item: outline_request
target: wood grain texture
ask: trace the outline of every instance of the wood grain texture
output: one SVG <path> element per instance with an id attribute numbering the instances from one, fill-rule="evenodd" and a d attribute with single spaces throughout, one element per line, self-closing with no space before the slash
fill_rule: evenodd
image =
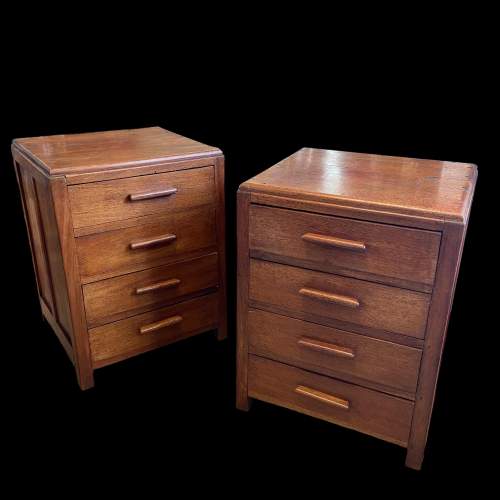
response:
<path id="1" fill-rule="evenodd" d="M 177 160 L 216 156 L 222 154 L 219 149 L 195 141 L 158 127 L 148 128 L 38 137 L 18 139 L 14 140 L 14 145 L 49 174 L 53 175 L 82 173 L 119 168 L 138 166 Z"/>
<path id="2" fill-rule="evenodd" d="M 43 241 L 50 275 L 54 309 L 53 313 L 55 320 L 69 338 L 72 334 L 72 324 L 70 308 L 62 248 L 66 243 L 63 239 L 60 240 L 56 217 L 57 214 L 54 201 L 54 194 L 51 190 L 51 185 L 50 181 L 37 172 L 33 172 L 33 185 L 39 209 L 40 223 L 44 236 Z"/>
<path id="3" fill-rule="evenodd" d="M 124 179 L 133 176 L 133 177 L 177 171 L 186 170 L 197 168 L 214 166 L 218 156 L 205 158 L 169 161 L 166 163 L 156 163 L 149 165 L 132 165 L 125 167 L 93 171 L 92 172 L 74 173 L 64 174 L 68 185 L 74 185 L 119 179 Z"/>
<path id="4" fill-rule="evenodd" d="M 390 285 L 396 280 L 402 280 L 414 284 L 432 285 L 439 251 L 440 233 L 366 222 L 290 210 L 277 209 L 253 204 L 250 211 L 250 247 L 252 256 L 283 262 L 288 257 L 290 261 L 306 267 L 341 274 L 350 274 L 354 271 L 358 271 L 360 276 L 370 280 L 371 275 L 378 275 L 377 281 L 384 282 L 384 277 L 388 277 Z M 364 244 L 364 249 L 345 248 L 346 241 Z M 344 248 L 333 246 L 328 238 L 343 241 Z"/>
<path id="5" fill-rule="evenodd" d="M 250 268 L 250 282 L 249 299 L 257 308 L 259 304 L 273 305 L 288 311 L 291 316 L 306 314 L 312 314 L 318 317 L 333 318 L 354 325 L 359 325 L 379 330 L 391 331 L 404 335 L 424 339 L 430 296 L 426 294 L 315 271 L 311 271 L 275 263 L 251 259 Z M 355 298 L 361 306 L 354 308 L 337 305 L 305 296 L 299 292 L 304 288 Z"/>
<path id="6" fill-rule="evenodd" d="M 73 346 L 73 328 L 71 320 L 67 287 L 61 253 L 61 249 L 52 201 L 52 195 L 50 191 L 49 180 L 38 171 L 30 168 L 23 160 L 23 164 L 14 162 L 15 171 L 21 193 L 21 200 L 32 254 L 32 258 L 42 314 L 50 324 L 70 359 L 74 363 Z"/>
<path id="7" fill-rule="evenodd" d="M 90 328 L 126 317 L 161 306 L 173 301 L 179 301 L 184 296 L 216 287 L 218 283 L 218 257 L 216 253 L 206 256 L 157 267 L 104 280 L 84 285 L 83 290 L 88 324 Z M 154 285 L 173 279 L 178 281 L 176 286 L 154 288 Z M 150 286 L 149 294 L 142 291 L 138 294 L 137 289 L 143 289 Z"/>
<path id="8" fill-rule="evenodd" d="M 42 311 L 42 315 L 49 324 L 58 339 L 73 365 L 75 364 L 75 359 L 73 347 L 71 343 L 71 339 L 69 339 L 66 332 L 62 330 L 61 326 L 57 322 L 51 312 L 43 301 L 40 301 Z"/>
<path id="9" fill-rule="evenodd" d="M 356 220 L 385 223 L 397 226 L 407 227 L 430 230 L 441 230 L 444 226 L 444 220 L 438 216 L 417 216 L 391 212 L 390 211 L 347 206 L 343 205 L 341 201 L 335 203 L 331 203 L 293 198 L 262 193 L 254 191 L 249 191 L 251 203 L 265 206 L 297 210 L 327 215 L 331 215 Z"/>
<path id="10" fill-rule="evenodd" d="M 244 411 L 248 411 L 251 405 L 251 401 L 248 396 L 248 342 L 249 342 L 247 329 L 248 315 L 249 279 L 249 238 L 248 234 L 249 212 L 249 194 L 238 191 L 237 196 L 237 223 L 238 227 L 237 236 L 237 350 L 236 404 L 237 408 Z"/>
<path id="11" fill-rule="evenodd" d="M 22 165 L 15 159 L 14 150 L 13 153 L 13 157 L 14 159 L 13 164 L 19 191 L 20 193 L 22 210 L 27 232 L 28 241 L 30 246 L 32 263 L 33 267 L 38 294 L 42 306 L 42 298 L 41 285 L 39 281 L 39 272 L 35 254 L 35 243 L 33 239 L 33 235 L 30 218 L 28 212 L 28 196 L 26 192 L 25 183 L 22 174 Z"/>
<path id="12" fill-rule="evenodd" d="M 364 154 L 308 148 L 304 148 L 246 182 L 239 188 L 247 191 L 300 199 L 330 203 L 336 203 L 348 207 L 383 211 L 395 214 L 411 215 L 463 222 L 469 209 L 476 175 L 476 166 L 471 164 Z"/>
<path id="13" fill-rule="evenodd" d="M 71 205 L 75 228 L 95 225 L 152 214 L 164 213 L 190 209 L 205 205 L 213 205 L 215 200 L 214 171 L 213 166 L 158 174 L 148 175 L 69 186 Z M 161 191 L 165 192 L 173 189 L 177 191 L 167 196 L 151 196 Z M 134 201 L 130 199 L 138 196 L 142 198 Z"/>
<path id="14" fill-rule="evenodd" d="M 249 395 L 258 399 L 285 407 L 353 429 L 360 431 L 402 446 L 406 446 L 409 433 L 413 406 L 412 402 L 312 373 L 250 354 L 249 363 Z M 301 386 L 340 400 L 346 401 L 348 408 L 333 405 L 297 391 Z"/>
<path id="15" fill-rule="evenodd" d="M 36 181 L 30 169 L 20 164 L 19 169 L 19 173 L 20 185 L 22 189 L 26 221 L 32 248 L 32 255 L 40 300 L 45 304 L 47 309 L 51 314 L 55 313 L 53 290 L 49 266 L 48 255 L 48 249 L 46 243 L 46 237 L 42 223 L 39 203 L 39 199 L 36 192 Z"/>
<path id="16" fill-rule="evenodd" d="M 246 200 L 238 230 L 240 279 L 238 349 L 238 373 L 241 380 L 239 408 L 246 409 L 251 398 L 260 399 L 371 434 L 407 447 L 406 465 L 416 469 L 421 467 L 428 431 L 445 335 L 477 173 L 476 165 L 319 150 L 305 148 L 241 185 L 238 197 Z M 356 422 L 346 422 L 344 417 L 361 409 Z M 347 383 L 347 387 L 360 392 L 351 397 L 338 385 Z M 393 398 L 389 407 L 381 396 Z M 389 425 L 381 431 L 370 426 Z M 377 413 L 381 407 L 387 414 Z"/>
<path id="17" fill-rule="evenodd" d="M 421 350 L 352 333 L 258 310 L 249 310 L 248 318 L 249 352 L 311 371 L 385 391 L 410 399 L 414 399 L 416 390 L 421 356 Z M 334 345 L 348 354 L 341 355 L 311 347 L 314 342 L 329 346 Z"/>
<path id="18" fill-rule="evenodd" d="M 26 158 L 18 156 L 20 163 L 15 163 L 20 185 L 21 192 L 37 281 L 39 297 L 43 314 L 52 328 L 75 367 L 79 384 L 82 389 L 93 387 L 93 378 L 88 341 L 78 269 L 72 234 L 72 223 L 67 198 L 67 189 L 63 178 L 47 178 Z"/>
<path id="19" fill-rule="evenodd" d="M 94 367 L 99 367 L 137 354 L 196 334 L 216 327 L 218 316 L 218 299 L 217 294 L 211 294 L 186 301 L 102 326 L 90 329 L 89 333 L 92 356 Z M 141 333 L 141 328 L 176 316 L 182 317 L 182 321 L 171 324 L 163 329 L 157 329 L 147 334 L 145 332 Z"/>
<path id="20" fill-rule="evenodd" d="M 69 302 L 73 327 L 74 358 L 78 381 L 81 389 L 83 390 L 93 387 L 94 383 L 87 329 L 87 325 L 80 279 L 80 273 L 75 241 L 73 237 L 73 227 L 67 186 L 63 177 L 51 178 L 51 188 L 54 211 L 56 217 L 67 284 Z"/>
<path id="21" fill-rule="evenodd" d="M 216 229 L 218 248 L 219 294 L 219 321 L 217 331 L 217 336 L 218 340 L 223 340 L 227 338 L 228 334 L 227 306 L 226 249 L 226 236 L 225 197 L 225 164 L 224 157 L 220 156 L 215 159 L 215 178 L 216 200 Z"/>
<path id="22" fill-rule="evenodd" d="M 188 211 L 169 214 L 155 219 L 151 222 L 144 221 L 143 225 L 130 227 L 118 230 L 88 235 L 76 239 L 82 278 L 83 282 L 93 281 L 159 265 L 164 263 L 180 260 L 190 252 L 203 249 L 207 253 L 216 246 L 217 240 L 215 222 L 215 211 L 213 207 L 203 207 Z M 130 244 L 137 241 L 153 239 L 166 234 L 172 234 L 176 236 L 175 240 L 165 245 L 159 245 L 148 248 L 131 250 Z"/>
<path id="23" fill-rule="evenodd" d="M 436 389 L 440 365 L 446 337 L 446 332 L 452 305 L 454 293 L 465 237 L 466 227 L 458 224 L 448 224 L 443 233 L 443 241 L 439 259 L 437 278 L 429 314 L 429 318 L 420 372 L 411 432 L 406 459 L 406 466 L 419 470 L 422 465 Z"/>
<path id="24" fill-rule="evenodd" d="M 147 129 L 22 139 L 13 142 L 12 151 L 27 226 L 42 312 L 75 366 L 80 387 L 84 389 L 92 387 L 94 369 L 183 338 L 217 328 L 219 339 L 226 336 L 225 266 L 221 261 L 225 256 L 223 156 L 219 150 L 182 137 L 157 127 Z M 104 331 L 107 335 L 94 341 L 97 360 L 92 358 L 89 341 L 90 327 L 93 333 Z M 135 319 L 145 320 L 130 338 L 126 337 Z"/>

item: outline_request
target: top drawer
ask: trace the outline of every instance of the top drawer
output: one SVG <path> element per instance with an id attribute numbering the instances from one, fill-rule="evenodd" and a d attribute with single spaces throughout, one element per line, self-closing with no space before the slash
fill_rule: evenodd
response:
<path id="1" fill-rule="evenodd" d="M 214 196 L 215 188 L 213 166 L 134 177 L 69 186 L 68 188 L 74 228 L 78 228 L 138 217 L 156 213 L 189 208 L 214 203 Z"/>
<path id="2" fill-rule="evenodd" d="M 249 237 L 251 256 L 304 267 L 398 285 L 403 281 L 408 288 L 427 289 L 433 285 L 440 242 L 440 233 L 360 221 L 291 210 L 267 207 L 253 204 L 250 208 Z"/>

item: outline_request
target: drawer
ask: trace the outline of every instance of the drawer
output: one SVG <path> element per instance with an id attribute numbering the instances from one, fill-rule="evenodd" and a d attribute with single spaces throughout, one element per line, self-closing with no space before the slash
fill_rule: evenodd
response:
<path id="1" fill-rule="evenodd" d="M 84 282 L 93 281 L 104 278 L 148 268 L 181 259 L 187 254 L 197 251 L 213 248 L 216 244 L 215 211 L 213 207 L 203 207 L 185 212 L 180 212 L 157 217 L 140 226 L 136 226 L 83 236 L 76 239 L 77 250 L 81 277 Z"/>
<path id="2" fill-rule="evenodd" d="M 320 270 L 391 283 L 395 279 L 414 283 L 432 286 L 434 279 L 440 242 L 440 233 L 348 219 L 256 205 L 250 205 L 249 243 L 252 256 Z"/>
<path id="3" fill-rule="evenodd" d="M 94 367 L 96 368 L 134 355 L 196 334 L 208 329 L 215 328 L 217 321 L 217 294 L 211 294 L 126 319 L 88 330 L 92 358 Z"/>
<path id="4" fill-rule="evenodd" d="M 69 186 L 68 190 L 71 207 L 74 228 L 90 226 L 154 214 L 183 210 L 214 203 L 215 184 L 213 167 L 199 168 L 119 179 Z"/>
<path id="5" fill-rule="evenodd" d="M 382 388 L 399 395 L 413 399 L 417 384 L 421 354 L 421 350 L 328 327 L 259 310 L 249 310 L 248 317 L 249 350 L 253 353 L 279 361 L 323 374 L 346 379 L 362 385 L 367 382 L 375 384 L 375 388 Z"/>
<path id="6" fill-rule="evenodd" d="M 249 359 L 248 388 L 249 396 L 294 410 L 366 433 L 402 446 L 407 446 L 413 408 L 412 402 L 323 376 L 252 355 Z"/>
<path id="7" fill-rule="evenodd" d="M 89 327 L 95 326 L 138 313 L 180 298 L 180 297 L 213 287 L 218 284 L 218 259 L 216 253 L 210 255 L 173 264 L 161 266 L 137 272 L 84 285 L 83 290 L 87 322 Z"/>
<path id="8" fill-rule="evenodd" d="M 430 295 L 424 293 L 401 289 L 389 286 L 265 261 L 250 259 L 250 283 L 249 296 L 250 300 L 277 308 L 277 312 L 283 311 L 288 315 L 307 319 L 312 316 L 320 322 L 331 319 L 343 322 L 335 325 L 350 330 L 356 325 L 374 330 L 388 331 L 416 338 L 424 338 Z"/>

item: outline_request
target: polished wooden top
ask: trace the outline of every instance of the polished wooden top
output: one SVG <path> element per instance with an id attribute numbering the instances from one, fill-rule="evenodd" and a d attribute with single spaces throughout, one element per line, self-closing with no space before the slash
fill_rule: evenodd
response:
<path id="1" fill-rule="evenodd" d="M 222 154 L 219 149 L 198 142 L 158 127 L 65 135 L 59 135 L 17 139 L 13 140 L 13 146 L 29 157 L 39 166 L 51 174 L 61 174 L 90 172 L 133 165 L 145 165 L 169 161 L 214 156 Z"/>
<path id="2" fill-rule="evenodd" d="M 387 156 L 308 148 L 304 148 L 242 184 L 241 190 L 339 205 L 444 220 L 463 222 L 467 219 L 477 174 L 477 166 L 470 164 Z"/>

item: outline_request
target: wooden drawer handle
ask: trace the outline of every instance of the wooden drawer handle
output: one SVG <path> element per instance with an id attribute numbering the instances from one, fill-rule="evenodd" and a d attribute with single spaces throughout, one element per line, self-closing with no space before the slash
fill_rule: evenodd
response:
<path id="1" fill-rule="evenodd" d="M 178 286 L 180 283 L 180 279 L 174 278 L 158 282 L 142 287 L 136 288 L 135 293 L 139 295 L 159 290 L 164 289 L 172 288 Z"/>
<path id="2" fill-rule="evenodd" d="M 325 403 L 345 410 L 349 410 L 350 406 L 349 401 L 343 399 L 336 396 L 331 395 L 300 385 L 295 388 L 295 392 L 311 398 Z"/>
<path id="3" fill-rule="evenodd" d="M 351 250 L 364 251 L 366 250 L 366 245 L 362 242 L 350 240 L 329 236 L 311 233 L 307 233 L 302 236 L 303 240 L 309 242 L 333 247 Z"/>
<path id="4" fill-rule="evenodd" d="M 157 191 L 141 193 L 133 194 L 129 194 L 128 198 L 131 201 L 137 201 L 156 198 L 163 197 L 171 196 L 177 192 L 177 188 L 168 188 L 168 189 Z"/>
<path id="5" fill-rule="evenodd" d="M 303 288 L 299 290 L 300 294 L 308 297 L 333 303 L 353 308 L 357 308 L 361 305 L 358 300 L 354 298 L 346 296 L 335 294 L 309 288 Z"/>
<path id="6" fill-rule="evenodd" d="M 184 319 L 179 314 L 174 316 L 170 317 L 157 322 L 146 325 L 140 327 L 140 334 L 148 334 L 167 327 L 173 326 L 180 323 Z"/>
<path id="7" fill-rule="evenodd" d="M 168 243 L 176 240 L 177 236 L 174 234 L 168 234 L 149 239 L 135 241 L 130 243 L 130 249 L 134 250 L 137 249 L 149 248 L 150 247 Z"/>
<path id="8" fill-rule="evenodd" d="M 355 356 L 354 351 L 350 348 L 338 346 L 337 345 L 310 338 L 304 337 L 298 340 L 298 344 L 302 346 L 310 348 L 317 351 L 323 352 L 341 357 L 349 358 L 353 359 Z"/>

